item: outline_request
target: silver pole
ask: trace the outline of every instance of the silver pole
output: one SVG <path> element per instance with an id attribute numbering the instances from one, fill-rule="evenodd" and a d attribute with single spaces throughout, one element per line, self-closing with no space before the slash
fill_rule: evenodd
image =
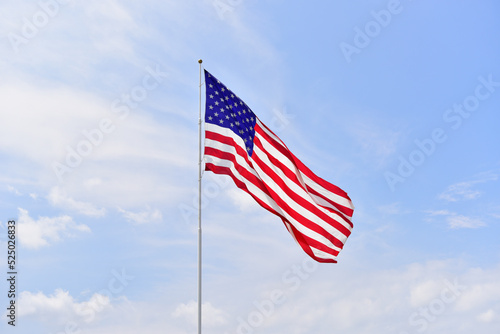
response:
<path id="1" fill-rule="evenodd" d="M 202 59 L 198 60 L 200 68 L 199 98 L 199 186 L 198 221 L 198 334 L 201 334 L 202 330 L 202 263 L 202 230 L 201 221 L 202 183 L 202 108 L 201 104 L 202 90 Z"/>

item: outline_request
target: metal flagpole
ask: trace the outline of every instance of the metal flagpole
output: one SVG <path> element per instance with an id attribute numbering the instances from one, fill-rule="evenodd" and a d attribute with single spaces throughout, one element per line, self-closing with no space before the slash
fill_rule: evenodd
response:
<path id="1" fill-rule="evenodd" d="M 198 334 L 201 334 L 202 322 L 202 232 L 201 221 L 202 181 L 202 108 L 201 104 L 202 90 L 202 61 L 200 58 L 198 61 L 200 68 L 199 95 L 199 192 L 198 215 Z"/>

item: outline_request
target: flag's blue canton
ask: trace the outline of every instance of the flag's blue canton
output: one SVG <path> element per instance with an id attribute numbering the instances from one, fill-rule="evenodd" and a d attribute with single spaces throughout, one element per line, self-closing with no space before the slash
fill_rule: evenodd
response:
<path id="1" fill-rule="evenodd" d="M 247 105 L 222 83 L 205 70 L 206 98 L 206 103 L 205 122 L 215 124 L 230 129 L 236 134 L 244 140 L 247 152 L 251 157 L 253 150 L 253 141 L 255 133 L 256 116 Z"/>

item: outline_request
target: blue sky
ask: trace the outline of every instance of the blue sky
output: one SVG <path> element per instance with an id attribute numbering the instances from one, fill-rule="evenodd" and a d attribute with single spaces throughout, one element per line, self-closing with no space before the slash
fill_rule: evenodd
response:
<path id="1" fill-rule="evenodd" d="M 196 331 L 198 99 L 199 58 L 204 67 L 240 96 L 306 165 L 322 177 L 346 190 L 354 203 L 354 230 L 335 264 L 314 264 L 288 234 L 280 219 L 269 214 L 222 176 L 203 174 L 203 283 L 204 333 L 445 333 L 494 332 L 500 326 L 500 251 L 499 132 L 500 82 L 499 5 L 495 2 L 402 0 L 347 2 L 252 1 L 248 0 L 166 1 L 7 1 L 0 4 L 0 96 L 2 101 L 0 141 L 0 253 L 2 277 L 6 276 L 6 222 L 14 217 L 18 222 L 18 328 L 11 329 L 3 312 L 0 324 L 2 332 L 33 333 L 192 333 Z M 0 281 L 0 305 L 4 311 L 8 301 L 6 279 Z"/>

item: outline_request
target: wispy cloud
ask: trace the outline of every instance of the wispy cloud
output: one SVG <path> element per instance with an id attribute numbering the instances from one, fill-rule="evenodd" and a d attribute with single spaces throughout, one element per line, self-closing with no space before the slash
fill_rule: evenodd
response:
<path id="1" fill-rule="evenodd" d="M 409 211 L 403 208 L 402 207 L 401 203 L 397 202 L 395 202 L 390 204 L 384 205 L 378 207 L 378 211 L 382 213 L 383 214 L 392 215 L 396 215 L 409 213 Z"/>
<path id="2" fill-rule="evenodd" d="M 477 320 L 481 322 L 488 323 L 492 321 L 496 318 L 496 314 L 494 310 L 493 309 L 489 309 L 489 310 L 485 312 L 480 314 L 477 316 Z"/>
<path id="3" fill-rule="evenodd" d="M 99 209 L 90 203 L 75 200 L 67 195 L 64 190 L 59 187 L 53 187 L 50 191 L 48 198 L 49 202 L 53 205 L 62 208 L 78 212 L 78 213 L 89 216 L 98 217 L 104 216 L 106 212 L 104 208 Z"/>
<path id="4" fill-rule="evenodd" d="M 8 185 L 7 188 L 8 191 L 15 194 L 17 196 L 22 196 L 22 193 L 17 189 L 12 186 Z"/>
<path id="5" fill-rule="evenodd" d="M 203 324 L 208 327 L 213 327 L 217 326 L 224 325 L 228 322 L 228 314 L 222 310 L 218 309 L 208 302 L 202 303 L 202 308 Z M 188 304 L 182 303 L 178 306 L 172 314 L 173 318 L 182 318 L 193 325 L 196 324 L 197 304 L 195 301 L 190 301 Z"/>
<path id="6" fill-rule="evenodd" d="M 444 216 L 448 226 L 451 229 L 457 229 L 466 228 L 473 229 L 483 227 L 487 224 L 480 219 L 466 216 L 457 214 L 458 213 L 451 212 L 447 210 L 439 210 L 437 211 L 428 211 L 429 216 Z"/>
<path id="7" fill-rule="evenodd" d="M 19 208 L 19 238 L 21 245 L 28 248 L 35 249 L 50 245 L 51 243 L 60 241 L 62 238 L 69 237 L 73 237 L 75 233 L 84 232 L 91 232 L 90 228 L 84 224 L 76 224 L 70 216 L 46 217 L 40 217 L 36 220 L 32 218 L 27 210 Z"/>
<path id="8" fill-rule="evenodd" d="M 465 216 L 461 215 L 453 215 L 447 217 L 448 226 L 453 229 L 468 228 L 473 229 L 486 226 L 484 222 L 479 219 Z"/>
<path id="9" fill-rule="evenodd" d="M 376 162 L 380 166 L 385 165 L 390 157 L 395 153 L 402 136 L 402 131 L 395 131 L 385 126 L 384 127 L 376 121 L 368 119 L 363 119 L 357 121 L 350 126 L 348 130 L 364 153 L 371 157 L 371 160 Z"/>
<path id="10" fill-rule="evenodd" d="M 157 209 L 152 209 L 148 206 L 145 211 L 136 212 L 128 211 L 120 208 L 118 209 L 122 214 L 125 219 L 130 222 L 136 224 L 141 224 L 161 222 L 162 220 L 162 213 Z"/>
<path id="11" fill-rule="evenodd" d="M 438 196 L 439 199 L 444 200 L 450 202 L 454 202 L 468 200 L 472 200 L 478 198 L 482 193 L 478 190 L 473 188 L 475 185 L 492 181 L 498 181 L 498 175 L 492 172 L 486 172 L 480 174 L 474 179 L 470 181 L 461 182 L 450 185 L 445 191 Z"/>
<path id="12" fill-rule="evenodd" d="M 438 195 L 438 198 L 449 203 L 455 203 L 474 200 L 482 196 L 483 192 L 478 185 L 490 182 L 494 182 L 498 180 L 498 174 L 492 170 L 475 175 L 471 180 L 456 183 L 449 186 L 445 191 Z M 483 215 L 480 217 L 460 214 L 454 211 L 446 210 L 447 209 L 427 211 L 429 217 L 436 216 L 442 216 L 446 219 L 447 224 L 450 229 L 461 229 L 463 228 L 474 229 L 486 226 L 485 217 L 490 216 L 496 217 L 494 213 L 488 213 L 483 206 L 482 211 Z"/>

